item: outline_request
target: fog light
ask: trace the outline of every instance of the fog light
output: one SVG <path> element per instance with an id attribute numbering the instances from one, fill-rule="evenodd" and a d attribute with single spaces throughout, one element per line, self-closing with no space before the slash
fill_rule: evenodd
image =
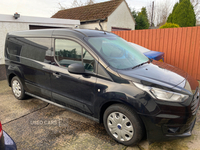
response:
<path id="1" fill-rule="evenodd" d="M 170 133 L 176 133 L 178 131 L 179 127 L 175 127 L 177 128 L 169 128 L 168 131 Z"/>

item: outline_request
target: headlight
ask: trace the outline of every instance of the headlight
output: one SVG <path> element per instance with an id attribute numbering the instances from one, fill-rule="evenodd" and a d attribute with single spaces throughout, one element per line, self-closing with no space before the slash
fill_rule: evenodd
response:
<path id="1" fill-rule="evenodd" d="M 142 85 L 143 84 L 134 83 L 137 87 L 149 93 L 151 96 L 160 100 L 170 101 L 173 102 L 182 102 L 186 100 L 189 96 L 187 95 L 182 94 L 174 92 L 168 91 L 161 89 Z"/>

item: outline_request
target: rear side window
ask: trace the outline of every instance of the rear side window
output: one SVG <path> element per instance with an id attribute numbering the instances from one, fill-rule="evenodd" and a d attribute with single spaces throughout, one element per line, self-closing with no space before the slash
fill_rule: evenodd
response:
<path id="1" fill-rule="evenodd" d="M 8 47 L 8 53 L 10 54 L 19 56 L 20 55 L 22 46 L 16 43 L 9 41 L 7 42 L 8 46 L 7 49 Z"/>
<path id="2" fill-rule="evenodd" d="M 42 62 L 50 63 L 53 58 L 51 54 L 51 38 L 18 38 L 17 41 L 21 43 L 22 47 L 20 55 L 24 58 L 28 58 L 34 60 L 36 60 Z"/>
<path id="3" fill-rule="evenodd" d="M 67 68 L 70 64 L 77 63 L 82 63 L 85 67 L 85 69 L 89 71 L 93 71 L 94 73 L 95 60 L 80 44 L 74 41 L 65 39 L 55 39 L 55 58 L 57 62 L 59 65 Z"/>
<path id="4" fill-rule="evenodd" d="M 28 58 L 29 59 L 36 60 L 42 62 L 51 63 L 53 59 L 51 48 L 51 38 L 9 38 L 7 42 L 7 51 L 10 55 L 10 59 L 11 57 L 13 60 L 19 59 L 18 61 L 24 61 Z M 22 57 L 17 57 L 16 56 L 20 56 Z M 14 59 L 14 57 L 16 57 L 16 58 Z"/>

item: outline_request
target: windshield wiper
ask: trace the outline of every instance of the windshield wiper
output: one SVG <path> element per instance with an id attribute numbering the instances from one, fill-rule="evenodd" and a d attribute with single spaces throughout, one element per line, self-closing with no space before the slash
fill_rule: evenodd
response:
<path id="1" fill-rule="evenodd" d="M 148 61 L 135 66 L 131 69 L 133 69 L 143 65 L 147 63 L 150 63 L 150 60 L 148 60 Z"/>

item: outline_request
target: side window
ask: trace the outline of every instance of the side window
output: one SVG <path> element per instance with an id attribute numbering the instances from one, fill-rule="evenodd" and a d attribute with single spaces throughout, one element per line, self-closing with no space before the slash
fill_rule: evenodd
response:
<path id="1" fill-rule="evenodd" d="M 11 60 L 16 61 L 20 61 L 20 58 L 18 56 L 22 55 L 21 54 L 22 45 L 15 39 L 17 38 L 9 38 L 7 42 L 6 41 L 7 53 L 10 54 L 6 56 Z"/>
<path id="2" fill-rule="evenodd" d="M 83 50 L 83 62 L 85 69 L 86 70 L 94 72 L 95 70 L 94 71 L 95 65 L 95 60 L 84 48 Z"/>
<path id="3" fill-rule="evenodd" d="M 53 57 L 51 55 L 51 38 L 18 38 L 18 42 L 21 42 L 23 46 L 21 52 L 21 56 L 27 58 L 39 61 L 41 62 L 50 63 Z"/>
<path id="4" fill-rule="evenodd" d="M 67 67 L 71 64 L 76 63 L 81 63 L 84 65 L 85 69 L 86 70 L 94 72 L 95 70 L 95 60 L 80 44 L 74 41 L 65 39 L 55 39 L 55 58 L 58 63 L 62 66 Z"/>
<path id="5" fill-rule="evenodd" d="M 15 55 L 19 56 L 20 55 L 22 46 L 13 42 L 9 41 L 8 42 L 8 50 L 9 54 Z"/>
<path id="6" fill-rule="evenodd" d="M 82 49 L 81 45 L 80 45 L 77 43 L 71 40 L 61 39 L 56 39 L 55 42 L 55 58 L 60 65 L 66 67 L 68 67 L 70 64 L 75 63 L 82 63 L 81 54 L 82 56 Z"/>

